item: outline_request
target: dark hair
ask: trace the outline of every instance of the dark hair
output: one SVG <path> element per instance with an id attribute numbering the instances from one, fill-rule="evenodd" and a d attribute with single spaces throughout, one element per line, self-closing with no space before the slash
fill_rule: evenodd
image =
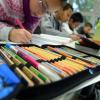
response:
<path id="1" fill-rule="evenodd" d="M 91 23 L 90 22 L 86 22 L 84 26 L 88 26 L 92 28 L 93 27 Z"/>
<path id="2" fill-rule="evenodd" d="M 68 0 L 60 0 L 62 7 L 64 7 L 66 5 L 67 1 Z"/>
<path id="3" fill-rule="evenodd" d="M 71 9 L 73 12 L 73 8 L 71 4 L 68 3 L 64 5 L 66 6 L 63 7 L 63 10 L 66 10 Z"/>
<path id="4" fill-rule="evenodd" d="M 70 19 L 73 19 L 74 22 L 78 22 L 82 23 L 83 21 L 83 17 L 81 13 L 77 12 L 78 13 L 74 13 L 71 17 Z"/>

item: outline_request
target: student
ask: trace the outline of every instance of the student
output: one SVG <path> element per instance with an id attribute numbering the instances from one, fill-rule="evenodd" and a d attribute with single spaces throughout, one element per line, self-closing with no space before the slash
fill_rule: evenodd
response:
<path id="1" fill-rule="evenodd" d="M 88 22 L 83 25 L 85 26 L 80 27 L 77 31 L 79 34 L 87 38 L 91 38 L 91 34 L 92 28 L 93 27 L 91 23 Z"/>
<path id="2" fill-rule="evenodd" d="M 63 22 L 67 22 L 72 14 L 73 13 L 73 9 L 71 5 L 68 3 L 66 4 L 65 5 L 65 6 L 60 9 L 53 14 L 47 14 L 42 18 L 41 22 L 41 26 L 39 27 L 41 27 L 41 31 L 43 34 L 47 34 L 61 36 L 67 36 L 65 33 L 61 32 L 61 25 Z"/>
<path id="3" fill-rule="evenodd" d="M 66 33 L 68 36 L 68 37 L 73 39 L 74 40 L 79 40 L 80 38 L 76 30 L 76 29 L 83 21 L 83 15 L 82 17 L 81 13 L 77 12 L 78 13 L 75 13 L 72 15 L 67 23 L 63 23 L 61 31 L 65 33 L 66 31 Z"/>
<path id="4" fill-rule="evenodd" d="M 31 39 L 32 37 L 31 31 L 32 33 L 36 28 L 38 25 L 40 21 L 41 16 L 47 12 L 49 12 L 47 11 L 53 12 L 60 8 L 63 4 L 65 0 L 0 0 L 0 40 L 10 41 L 15 42 L 25 43 Z M 16 19 L 19 19 L 22 23 L 25 28 L 26 29 L 21 29 L 18 27 L 15 26 L 19 26 L 17 22 L 16 24 Z"/>

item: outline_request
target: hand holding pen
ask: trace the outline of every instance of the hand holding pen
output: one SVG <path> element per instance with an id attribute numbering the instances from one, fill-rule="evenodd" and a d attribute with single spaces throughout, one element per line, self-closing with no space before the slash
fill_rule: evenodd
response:
<path id="1" fill-rule="evenodd" d="M 80 40 L 80 36 L 77 34 L 71 34 L 69 37 L 74 41 Z"/>
<path id="2" fill-rule="evenodd" d="M 15 29 L 15 28 L 11 30 L 11 32 L 9 34 L 9 40 L 13 42 L 22 43 L 30 43 L 28 42 L 32 39 L 32 35 L 29 31 L 25 30 L 21 22 L 19 21 L 21 20 L 16 19 L 16 23 L 20 26 L 21 29 Z"/>

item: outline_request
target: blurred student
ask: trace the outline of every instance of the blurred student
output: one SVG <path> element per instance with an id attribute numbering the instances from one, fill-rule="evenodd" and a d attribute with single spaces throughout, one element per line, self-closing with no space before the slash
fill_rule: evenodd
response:
<path id="1" fill-rule="evenodd" d="M 63 4 L 65 0 L 0 0 L 0 40 L 10 41 L 15 42 L 25 43 L 31 39 L 32 37 L 32 36 L 31 32 L 35 32 L 34 31 L 38 25 L 42 16 L 47 12 L 53 12 L 59 9 Z M 22 25 L 26 28 L 24 29 L 19 28 L 19 24 L 17 22 L 16 24 L 16 19 L 19 19 L 22 23 Z"/>
<path id="2" fill-rule="evenodd" d="M 81 27 L 77 30 L 78 33 L 83 36 L 87 38 L 91 38 L 91 36 L 92 32 L 91 34 L 92 30 L 93 27 L 91 23 L 88 22 L 86 23 Z"/>
<path id="3" fill-rule="evenodd" d="M 68 37 L 74 40 L 79 40 L 80 38 L 80 37 L 77 32 L 76 29 L 83 21 L 83 15 L 82 17 L 81 13 L 77 12 L 72 15 L 67 23 L 63 23 L 61 31 L 67 34 Z"/>
<path id="4" fill-rule="evenodd" d="M 63 22 L 67 22 L 72 14 L 73 12 L 73 8 L 68 2 L 66 5 L 57 11 L 53 14 L 49 14 L 51 13 L 45 15 L 43 18 L 42 17 L 40 28 L 41 26 L 41 32 L 44 34 L 54 35 L 61 36 L 66 36 L 66 34 L 62 32 L 61 31 L 61 26 Z"/>

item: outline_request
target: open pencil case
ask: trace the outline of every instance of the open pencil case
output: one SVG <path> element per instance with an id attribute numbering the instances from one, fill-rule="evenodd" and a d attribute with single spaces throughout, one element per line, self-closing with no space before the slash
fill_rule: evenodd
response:
<path id="1" fill-rule="evenodd" d="M 53 82 L 47 84 L 41 85 L 30 87 L 26 86 L 25 88 L 25 83 L 20 79 L 21 80 L 20 84 L 24 84 L 23 87 L 19 86 L 17 88 L 18 90 L 14 89 L 16 90 L 13 91 L 14 95 L 12 93 L 8 96 L 12 95 L 14 96 L 8 99 L 14 98 L 20 100 L 41 100 L 39 99 L 44 100 L 49 100 L 58 96 L 67 92 L 71 90 L 82 83 L 86 82 L 86 81 L 95 77 L 100 74 L 100 70 L 99 66 L 100 67 L 99 63 L 95 63 L 94 66 L 96 67 L 92 68 L 88 68 L 84 70 L 74 74 L 68 77 L 62 78 L 61 80 Z M 67 48 L 72 49 L 70 50 L 78 51 L 74 49 L 66 46 L 61 45 L 59 46 L 60 45 L 55 46 L 51 45 L 45 45 L 41 47 L 38 46 L 33 44 L 20 44 L 22 45 L 18 45 L 16 46 L 22 47 L 34 47 L 32 46 L 43 49 L 44 50 L 48 50 L 48 48 L 46 47 L 50 46 L 54 48 L 60 48 L 64 49 L 64 47 Z M 54 59 L 50 61 L 39 58 L 40 59 L 36 60 L 42 64 L 44 62 L 45 64 L 45 62 L 50 64 L 54 62 L 58 62 L 63 60 L 67 57 L 64 57 L 66 56 L 59 54 L 61 55 L 61 58 Z M 87 57 L 92 57 L 94 57 L 90 55 L 85 53 L 81 52 L 82 53 L 81 57 L 85 58 L 83 60 L 84 62 Z M 74 59 L 79 58 L 80 60 L 80 57 L 73 54 L 74 55 L 72 55 Z M 54 52 L 56 51 L 52 51 L 50 51 L 55 53 L 58 54 L 60 53 Z M 87 59 L 86 62 L 91 62 L 91 61 Z M 93 58 L 97 59 L 99 58 L 95 58 L 95 57 Z M 3 45 L 2 45 L 0 46 L 5 46 Z M 15 46 L 17 45 L 13 45 Z"/>

